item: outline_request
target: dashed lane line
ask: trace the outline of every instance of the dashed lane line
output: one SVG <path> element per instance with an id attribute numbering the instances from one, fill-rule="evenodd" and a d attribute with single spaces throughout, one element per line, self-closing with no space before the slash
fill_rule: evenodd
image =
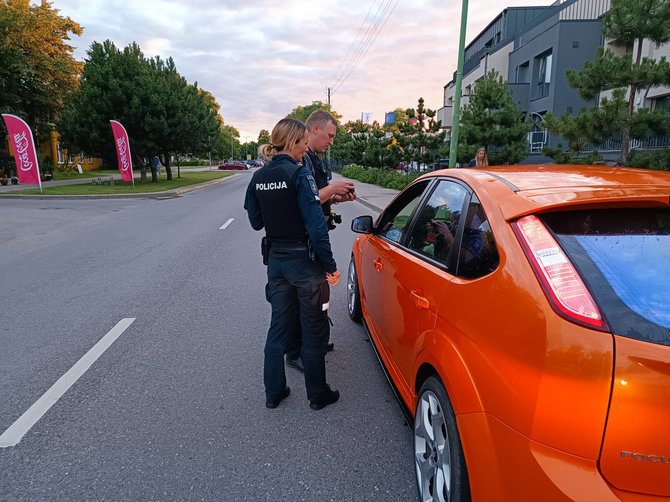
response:
<path id="1" fill-rule="evenodd" d="M 41 418 L 92 365 L 133 322 L 136 318 L 125 318 L 120 321 L 59 379 L 25 412 L 0 436 L 0 448 L 4 448 L 14 446 L 20 442 L 23 437 Z"/>
<path id="2" fill-rule="evenodd" d="M 229 218 L 219 229 L 219 230 L 223 230 L 227 228 L 234 220 L 236 218 Z"/>

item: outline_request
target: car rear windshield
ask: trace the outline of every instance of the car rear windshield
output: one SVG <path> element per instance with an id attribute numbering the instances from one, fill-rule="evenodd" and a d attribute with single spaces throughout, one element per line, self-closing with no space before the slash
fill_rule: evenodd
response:
<path id="1" fill-rule="evenodd" d="M 562 247 L 580 273 L 602 311 L 613 333 L 624 336 L 663 345 L 670 345 L 670 209 L 627 208 L 590 211 L 562 212 L 543 215 L 542 219 L 553 232 Z"/>

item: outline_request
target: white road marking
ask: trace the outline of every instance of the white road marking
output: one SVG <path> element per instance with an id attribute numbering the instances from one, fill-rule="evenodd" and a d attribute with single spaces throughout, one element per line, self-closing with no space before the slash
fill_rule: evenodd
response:
<path id="1" fill-rule="evenodd" d="M 32 427 L 67 391 L 135 320 L 135 318 L 125 318 L 120 321 L 77 362 L 20 417 L 0 436 L 0 448 L 15 446 Z"/>
<path id="2" fill-rule="evenodd" d="M 218 229 L 222 230 L 226 229 L 234 220 L 236 218 L 231 218 L 229 219 Z"/>

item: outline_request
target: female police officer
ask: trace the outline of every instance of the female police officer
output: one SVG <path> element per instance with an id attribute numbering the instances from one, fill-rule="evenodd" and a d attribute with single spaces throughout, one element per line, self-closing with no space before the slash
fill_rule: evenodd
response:
<path id="1" fill-rule="evenodd" d="M 329 324 L 327 312 L 329 297 L 329 284 L 336 285 L 340 277 L 331 250 L 327 228 L 320 205 L 317 186 L 309 171 L 297 163 L 307 152 L 309 136 L 305 124 L 295 119 L 282 119 L 271 131 L 271 144 L 262 146 L 259 150 L 264 158 L 271 159 L 270 163 L 255 173 L 248 187 L 244 204 L 252 227 L 256 230 L 264 228 L 269 245 L 266 296 L 272 307 L 272 316 L 265 347 L 264 374 L 267 408 L 274 408 L 289 395 L 284 368 L 284 355 L 291 330 L 295 329 L 295 315 L 298 310 L 303 336 L 302 356 L 307 394 L 312 409 L 318 410 L 339 400 L 339 392 L 331 389 L 326 383 L 325 358 L 329 336 Z"/>

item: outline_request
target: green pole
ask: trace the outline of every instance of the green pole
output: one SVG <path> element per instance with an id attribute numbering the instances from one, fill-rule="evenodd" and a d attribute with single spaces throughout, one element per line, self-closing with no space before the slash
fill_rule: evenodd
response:
<path id="1" fill-rule="evenodd" d="M 462 0 L 461 25 L 458 58 L 458 63 L 455 88 L 455 92 L 453 104 L 453 110 L 450 146 L 449 167 L 453 169 L 456 165 L 460 119 L 462 84 L 464 60 L 464 50 L 467 24 L 468 0 Z"/>

